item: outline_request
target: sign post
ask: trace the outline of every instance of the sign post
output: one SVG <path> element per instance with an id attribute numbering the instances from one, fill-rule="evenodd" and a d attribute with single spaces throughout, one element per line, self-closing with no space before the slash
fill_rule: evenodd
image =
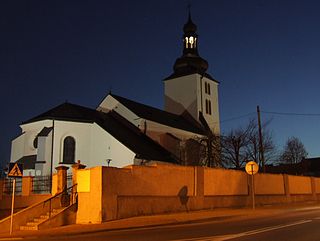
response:
<path id="1" fill-rule="evenodd" d="M 15 192 L 16 182 L 16 178 L 18 177 L 22 177 L 23 175 L 23 166 L 22 164 L 14 163 L 9 163 L 9 166 L 8 177 L 13 177 L 12 197 L 11 211 L 10 228 L 10 235 L 12 234 L 13 230 L 13 223 L 14 205 Z"/>
<path id="2" fill-rule="evenodd" d="M 253 161 L 249 161 L 246 165 L 245 168 L 246 172 L 250 175 L 251 175 L 251 182 L 252 192 L 251 190 L 252 198 L 252 208 L 254 211 L 255 207 L 255 196 L 254 179 L 254 175 L 258 172 L 259 168 L 258 164 L 257 163 Z"/>

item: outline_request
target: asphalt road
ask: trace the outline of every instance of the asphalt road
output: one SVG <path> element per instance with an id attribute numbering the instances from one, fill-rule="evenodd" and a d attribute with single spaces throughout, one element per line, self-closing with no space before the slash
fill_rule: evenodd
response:
<path id="1" fill-rule="evenodd" d="M 111 231 L 94 231 L 87 233 L 82 233 L 74 235 L 31 237 L 25 238 L 25 240 L 63 240 L 74 241 L 85 240 L 94 241 L 98 240 L 117 241 L 193 241 L 201 240 L 204 241 L 222 241 L 226 240 L 241 241 L 255 240 L 260 241 L 273 241 L 277 240 L 284 241 L 320 241 L 320 207 L 312 208 L 304 208 L 296 209 L 286 212 L 281 212 L 277 215 L 257 217 L 250 216 L 214 218 L 206 220 L 190 223 L 143 228 L 127 229 Z"/>

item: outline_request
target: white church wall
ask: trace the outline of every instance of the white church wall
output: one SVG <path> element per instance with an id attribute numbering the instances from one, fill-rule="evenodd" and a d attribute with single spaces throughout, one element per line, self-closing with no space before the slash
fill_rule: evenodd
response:
<path id="1" fill-rule="evenodd" d="M 72 136 L 75 140 L 75 161 L 80 160 L 84 162 L 90 159 L 90 153 L 91 131 L 91 127 L 92 123 L 68 122 L 70 121 L 58 121 L 56 120 L 54 124 L 54 143 L 53 147 L 54 149 L 53 158 L 54 164 L 53 162 L 54 167 L 61 165 L 72 166 L 70 165 L 63 164 L 63 145 L 64 139 L 68 136 Z"/>
<path id="2" fill-rule="evenodd" d="M 218 102 L 218 83 L 209 79 L 205 77 L 203 77 L 198 83 L 198 90 L 197 94 L 199 99 L 202 99 L 202 104 L 200 101 L 198 104 L 198 109 L 201 110 L 209 126 L 216 134 L 220 133 L 219 113 Z M 211 114 L 206 113 L 206 100 L 210 100 L 211 106 Z M 210 94 L 206 93 L 205 88 L 205 83 L 209 84 L 210 86 Z"/>
<path id="3" fill-rule="evenodd" d="M 91 157 L 92 162 L 90 163 L 90 167 L 101 165 L 107 166 L 108 164 L 107 159 L 111 159 L 110 166 L 117 167 L 123 167 L 132 164 L 136 153 L 133 152 L 117 140 L 111 135 L 96 124 L 93 124 L 92 129 L 91 136 L 92 134 L 91 140 L 92 138 L 91 147 Z"/>
<path id="4" fill-rule="evenodd" d="M 218 95 L 218 83 L 199 74 L 194 74 L 167 80 L 164 82 L 165 86 L 165 110 L 179 115 L 183 113 L 185 109 L 188 111 L 195 120 L 199 121 L 199 110 L 203 113 L 205 119 L 210 127 L 215 133 L 219 134 L 220 132 L 219 116 Z M 206 100 L 209 100 L 211 104 L 211 114 L 206 113 Z M 205 83 L 210 83 L 210 94 L 206 93 L 205 88 Z"/>
<path id="5" fill-rule="evenodd" d="M 219 108 L 219 104 L 218 87 L 218 83 L 213 82 L 213 84 L 212 84 L 214 88 L 212 90 L 212 98 L 213 118 L 213 122 L 212 126 L 215 127 L 212 129 L 216 132 L 214 133 L 220 133 L 220 123 Z"/>
<path id="6" fill-rule="evenodd" d="M 36 171 L 35 172 L 36 175 L 50 175 L 51 169 L 51 158 L 52 138 L 52 132 L 50 132 L 48 136 L 46 136 L 38 137 L 38 143 L 37 162 L 42 162 L 40 163 L 36 163 L 35 168 Z"/>
<path id="7" fill-rule="evenodd" d="M 180 115 L 186 110 L 190 113 L 195 120 L 198 120 L 198 114 L 197 91 L 197 74 L 190 75 L 171 79 L 164 81 L 165 89 L 165 105 L 164 109 L 166 111 Z"/>
<path id="8" fill-rule="evenodd" d="M 54 166 L 58 166 L 63 160 L 63 141 L 68 136 L 72 136 L 75 140 L 76 144 L 75 151 L 75 161 L 79 160 L 88 167 L 107 165 L 106 159 L 112 159 L 110 166 L 121 167 L 134 163 L 133 162 L 135 154 L 95 123 L 79 123 L 63 121 L 55 121 L 54 144 Z"/>
<path id="9" fill-rule="evenodd" d="M 13 162 L 18 160 L 24 156 L 35 155 L 37 154 L 37 150 L 34 146 L 34 140 L 39 132 L 41 131 L 43 127 L 51 127 L 52 125 L 52 121 L 48 120 L 44 120 L 46 121 L 39 121 L 31 123 L 21 125 L 22 133 L 24 133 L 12 141 L 11 152 L 11 156 L 10 161 Z"/>
<path id="10" fill-rule="evenodd" d="M 23 133 L 23 134 L 16 138 L 17 139 L 12 140 L 11 147 L 11 151 L 10 162 L 14 162 L 14 161 L 18 160 L 24 156 L 24 149 L 25 133 Z"/>
<path id="11" fill-rule="evenodd" d="M 103 165 L 107 165 L 107 159 L 112 159 L 110 166 L 121 167 L 132 164 L 135 156 L 135 154 L 103 129 L 95 123 L 84 123 L 54 120 L 54 142 L 52 146 L 52 132 L 46 137 L 38 137 L 38 148 L 33 147 L 33 142 L 37 135 L 42 129 L 44 127 L 52 127 L 52 121 L 41 121 L 24 125 L 22 126 L 23 134 L 12 141 L 11 161 L 15 161 L 24 156 L 31 155 L 37 155 L 37 161 L 44 162 L 36 164 L 36 170 L 26 170 L 25 175 L 49 175 L 51 171 L 51 149 L 53 145 L 53 173 L 56 172 L 55 167 L 61 165 L 72 166 L 69 164 L 63 164 L 63 145 L 64 139 L 68 136 L 75 138 L 75 161 L 79 160 L 84 164 L 90 167 Z M 68 171 L 71 172 L 71 167 Z"/>

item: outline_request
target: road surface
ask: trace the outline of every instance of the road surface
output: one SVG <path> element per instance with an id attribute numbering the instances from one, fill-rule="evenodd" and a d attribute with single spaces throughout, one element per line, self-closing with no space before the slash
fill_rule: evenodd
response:
<path id="1" fill-rule="evenodd" d="M 259 217 L 253 216 L 223 217 L 180 224 L 141 228 L 114 230 L 101 230 L 97 231 L 93 230 L 89 232 L 76 234 L 63 235 L 55 234 L 38 237 L 25 237 L 24 240 L 45 240 L 78 241 L 82 240 L 95 241 L 99 240 L 116 241 L 212 241 L 222 241 L 226 240 L 235 241 L 250 241 L 254 240 L 261 241 L 272 241 L 276 240 L 285 241 L 320 241 L 320 207 L 311 207 L 307 208 L 299 208 L 273 215 Z M 2 241 L 11 239 L 0 239 Z"/>

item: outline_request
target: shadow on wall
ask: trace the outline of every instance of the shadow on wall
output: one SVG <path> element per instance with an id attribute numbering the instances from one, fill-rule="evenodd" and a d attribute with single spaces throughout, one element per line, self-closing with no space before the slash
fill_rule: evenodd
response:
<path id="1" fill-rule="evenodd" d="M 179 191 L 178 194 L 180 201 L 181 205 L 185 206 L 186 210 L 187 212 L 188 210 L 188 209 L 187 205 L 189 200 L 188 193 L 188 188 L 187 186 L 183 186 Z"/>

